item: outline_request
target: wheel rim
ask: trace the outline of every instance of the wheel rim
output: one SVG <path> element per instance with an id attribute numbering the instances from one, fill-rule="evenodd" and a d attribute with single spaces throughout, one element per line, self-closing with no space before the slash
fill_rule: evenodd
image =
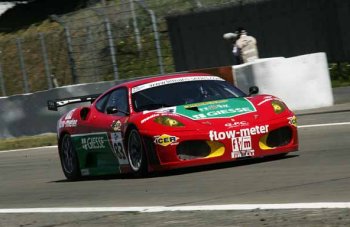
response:
<path id="1" fill-rule="evenodd" d="M 67 173 L 72 173 L 74 169 L 73 158 L 73 149 L 69 136 L 65 136 L 63 139 L 62 144 L 62 153 L 61 151 L 62 157 L 62 162 L 64 170 Z"/>
<path id="2" fill-rule="evenodd" d="M 141 139 L 137 131 L 133 130 L 130 134 L 129 136 L 128 147 L 128 156 L 131 168 L 136 172 L 140 170 L 142 163 L 142 146 Z"/>

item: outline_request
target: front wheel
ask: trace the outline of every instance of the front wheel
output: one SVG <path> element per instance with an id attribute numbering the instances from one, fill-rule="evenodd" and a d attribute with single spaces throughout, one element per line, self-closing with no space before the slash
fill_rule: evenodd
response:
<path id="1" fill-rule="evenodd" d="M 147 158 L 145 154 L 141 137 L 139 133 L 136 129 L 130 129 L 132 130 L 128 133 L 127 148 L 127 154 L 129 163 L 132 170 L 136 175 L 146 175 L 147 173 Z"/>
<path id="2" fill-rule="evenodd" d="M 64 174 L 68 180 L 77 180 L 81 178 L 81 173 L 79 167 L 79 163 L 76 152 L 75 150 L 69 134 L 65 134 L 61 140 L 60 142 L 59 153 L 62 169 L 64 173 Z"/>

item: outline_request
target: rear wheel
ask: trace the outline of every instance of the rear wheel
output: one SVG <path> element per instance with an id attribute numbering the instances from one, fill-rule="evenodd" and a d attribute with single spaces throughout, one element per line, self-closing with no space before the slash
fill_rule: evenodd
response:
<path id="1" fill-rule="evenodd" d="M 136 175 L 143 175 L 147 174 L 147 158 L 145 154 L 141 137 L 137 129 L 131 129 L 129 133 L 128 132 L 127 149 L 127 154 L 129 163 L 132 170 Z"/>
<path id="2" fill-rule="evenodd" d="M 81 173 L 79 167 L 79 163 L 76 152 L 75 150 L 69 134 L 65 134 L 61 140 L 60 143 L 60 147 L 59 152 L 61 163 L 62 169 L 67 179 L 72 180 L 77 180 L 81 178 Z"/>

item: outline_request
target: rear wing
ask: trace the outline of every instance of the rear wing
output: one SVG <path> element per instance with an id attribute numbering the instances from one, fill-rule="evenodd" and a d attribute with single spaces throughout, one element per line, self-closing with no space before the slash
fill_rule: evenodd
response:
<path id="1" fill-rule="evenodd" d="M 99 94 L 94 94 L 92 95 L 82 96 L 66 98 L 62 99 L 48 100 L 47 102 L 48 110 L 57 111 L 59 107 L 62 107 L 71 104 L 85 102 L 91 102 L 91 103 L 101 95 Z"/>

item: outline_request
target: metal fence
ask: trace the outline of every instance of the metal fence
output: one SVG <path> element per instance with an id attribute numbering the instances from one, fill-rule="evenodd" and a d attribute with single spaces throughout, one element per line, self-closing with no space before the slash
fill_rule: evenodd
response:
<path id="1" fill-rule="evenodd" d="M 52 88 L 53 86 L 52 74 L 58 66 L 60 67 L 60 71 L 64 76 L 64 68 L 69 66 L 64 62 L 66 57 L 62 51 L 58 49 L 58 46 L 63 46 L 66 44 L 60 40 L 61 34 L 56 32 L 48 34 L 39 33 L 34 36 L 19 37 L 0 43 L 1 54 L 0 59 L 0 70 L 1 92 L 2 96 L 25 93 Z"/>
<path id="2" fill-rule="evenodd" d="M 165 18 L 166 15 L 199 10 L 207 10 L 212 7 L 223 6 L 236 2 L 240 2 L 244 0 L 121 0 L 117 1 L 111 1 L 107 4 L 84 9 L 65 15 L 51 15 L 49 23 L 57 25 L 47 32 L 24 34 L 19 37 L 9 36 L 10 38 L 0 40 L 0 96 L 6 96 L 50 89 L 54 87 L 80 83 L 96 82 L 148 75 L 162 74 L 175 71 Z"/>
<path id="3" fill-rule="evenodd" d="M 143 75 L 161 74 L 173 71 L 170 46 L 166 32 L 159 30 L 160 21 L 154 11 L 141 1 L 129 1 L 122 3 L 84 9 L 64 16 L 52 15 L 50 20 L 59 24 L 59 29 L 48 33 L 39 33 L 15 37 L 0 43 L 1 54 L 0 59 L 0 95 L 5 96 L 33 92 L 70 84 L 104 81 Z"/>

